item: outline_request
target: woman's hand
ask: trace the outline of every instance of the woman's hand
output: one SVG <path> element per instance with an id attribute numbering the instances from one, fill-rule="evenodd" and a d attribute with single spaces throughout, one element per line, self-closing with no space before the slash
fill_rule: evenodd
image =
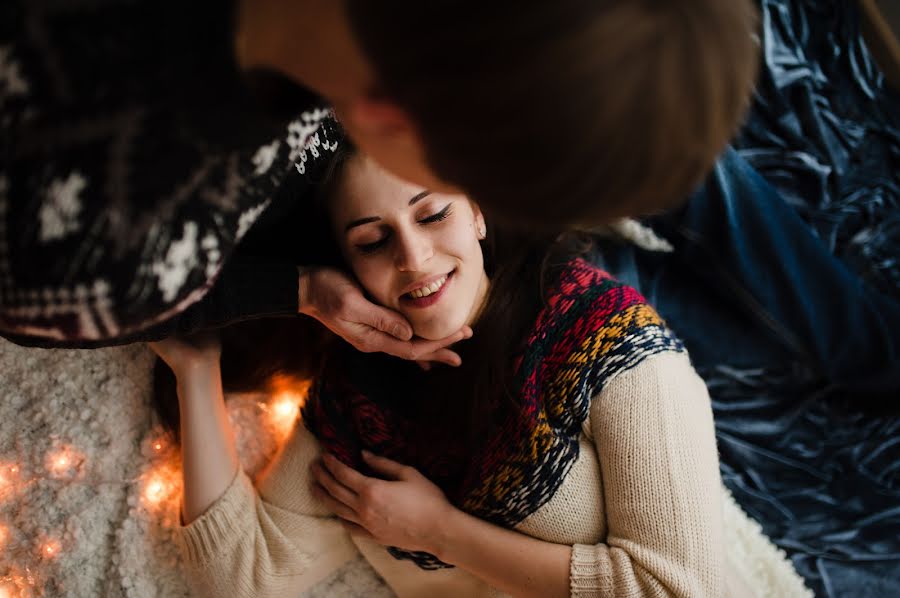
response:
<path id="1" fill-rule="evenodd" d="M 367 537 L 385 546 L 395 546 L 406 550 L 436 552 L 441 541 L 441 524 L 456 510 L 440 489 L 414 468 L 383 457 L 374 456 L 363 450 L 363 457 L 369 466 L 389 479 L 385 480 L 369 477 L 345 465 L 329 454 L 311 466 L 315 481 L 314 492 L 334 513 L 340 517 L 353 535 Z"/>
<path id="2" fill-rule="evenodd" d="M 182 338 L 172 337 L 159 341 L 147 343 L 150 347 L 172 370 L 178 379 L 181 379 L 190 372 L 207 370 L 219 364 L 221 353 L 221 346 L 218 338 L 214 333 L 205 332 Z"/>

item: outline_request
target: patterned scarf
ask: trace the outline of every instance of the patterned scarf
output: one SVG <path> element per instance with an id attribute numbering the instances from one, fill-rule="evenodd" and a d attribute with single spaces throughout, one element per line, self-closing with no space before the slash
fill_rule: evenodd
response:
<path id="1" fill-rule="evenodd" d="M 636 290 L 613 279 L 611 275 L 579 258 L 569 263 L 551 291 L 528 336 L 524 353 L 515 358 L 514 388 L 519 388 L 521 408 L 505 416 L 477 454 L 460 463 L 454 461 L 453 450 L 433 439 L 439 431 L 424 431 L 395 410 L 382 395 L 360 392 L 357 382 L 366 373 L 358 367 L 344 369 L 345 375 L 329 375 L 317 380 L 303 409 L 303 421 L 325 449 L 350 466 L 366 472 L 360 453 L 363 448 L 414 467 L 439 486 L 457 507 L 487 521 L 510 529 L 551 499 L 579 455 L 578 437 L 592 398 L 611 378 L 659 352 L 684 350 L 682 344 Z M 424 570 L 450 567 L 431 554 L 387 548 L 395 558 L 412 560 Z"/>

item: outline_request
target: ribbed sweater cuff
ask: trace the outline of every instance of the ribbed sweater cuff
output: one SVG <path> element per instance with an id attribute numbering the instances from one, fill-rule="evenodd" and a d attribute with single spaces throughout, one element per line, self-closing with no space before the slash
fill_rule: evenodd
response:
<path id="1" fill-rule="evenodd" d="M 597 546 L 591 545 L 573 544 L 570 563 L 570 595 L 574 597 L 581 596 L 597 596 L 599 591 L 608 589 L 609 583 L 609 571 L 604 568 L 597 553 Z"/>
<path id="2" fill-rule="evenodd" d="M 229 543 L 241 541 L 251 535 L 255 506 L 256 495 L 252 482 L 240 466 L 236 475 L 227 489 L 203 514 L 188 525 L 178 528 L 176 534 L 184 556 L 188 562 L 199 565 L 214 560 L 216 556 L 223 553 L 223 547 Z"/>

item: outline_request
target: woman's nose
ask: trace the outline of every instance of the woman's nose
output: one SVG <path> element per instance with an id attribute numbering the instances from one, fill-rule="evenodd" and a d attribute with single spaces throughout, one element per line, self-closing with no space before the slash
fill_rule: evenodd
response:
<path id="1" fill-rule="evenodd" d="M 433 247 L 431 241 L 427 235 L 415 232 L 406 233 L 397 236 L 396 254 L 395 259 L 396 267 L 401 271 L 424 271 L 425 264 L 433 255 Z"/>

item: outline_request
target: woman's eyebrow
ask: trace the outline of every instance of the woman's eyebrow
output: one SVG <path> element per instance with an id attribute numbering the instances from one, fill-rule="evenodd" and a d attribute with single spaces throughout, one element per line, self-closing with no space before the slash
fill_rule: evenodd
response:
<path id="1" fill-rule="evenodd" d="M 424 190 L 413 197 L 409 200 L 408 205 L 411 206 L 422 199 L 423 199 L 433 192 L 429 190 Z"/>
<path id="2" fill-rule="evenodd" d="M 369 223 L 381 220 L 381 217 L 368 217 L 352 221 L 345 226 L 345 232 L 347 232 L 353 228 Z"/>
<path id="3" fill-rule="evenodd" d="M 346 225 L 345 232 L 347 232 L 353 228 L 373 222 L 381 220 L 381 217 L 367 217 L 352 221 Z M 413 196 L 409 201 L 407 205 L 411 206 L 423 199 L 433 192 L 429 190 L 425 190 Z"/>

